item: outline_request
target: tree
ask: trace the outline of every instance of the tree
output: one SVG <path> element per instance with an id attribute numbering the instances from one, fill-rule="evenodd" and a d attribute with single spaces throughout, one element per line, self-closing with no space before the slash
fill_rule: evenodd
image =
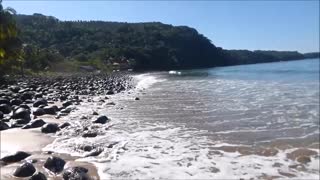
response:
<path id="1" fill-rule="evenodd" d="M 0 76 L 1 76 L 6 72 L 13 66 L 16 64 L 21 64 L 23 59 L 22 60 L 21 51 L 22 44 L 18 36 L 18 31 L 15 20 L 13 14 L 14 16 L 17 12 L 13 9 L 9 7 L 4 9 L 2 5 L 2 0 L 0 0 Z"/>

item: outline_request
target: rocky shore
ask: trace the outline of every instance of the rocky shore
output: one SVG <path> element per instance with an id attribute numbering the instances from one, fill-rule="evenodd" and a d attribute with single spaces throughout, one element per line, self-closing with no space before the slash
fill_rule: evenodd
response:
<path id="1" fill-rule="evenodd" d="M 110 128 L 108 124 L 110 120 L 108 116 L 92 111 L 90 123 L 87 117 L 78 117 L 83 120 L 85 125 L 78 128 L 74 129 L 72 123 L 65 120 L 69 113 L 77 110 L 76 106 L 81 106 L 82 103 L 94 101 L 91 97 L 95 96 L 104 97 L 99 99 L 99 102 L 105 102 L 108 96 L 133 88 L 133 84 L 130 76 L 123 74 L 118 74 L 106 75 L 100 74 L 78 75 L 69 75 L 49 77 L 33 77 L 17 78 L 10 82 L 0 85 L 0 121 L 1 143 L 1 157 L 0 161 L 1 171 L 1 179 L 19 178 L 26 179 L 38 179 L 40 180 L 49 178 L 60 179 L 98 179 L 97 170 L 92 164 L 80 162 L 74 162 L 78 157 L 52 152 L 45 152 L 41 149 L 55 139 L 51 137 L 65 129 L 72 129 L 72 131 L 65 130 L 83 138 L 89 138 L 99 136 L 100 131 Z M 102 149 L 84 145 L 83 147 L 78 147 L 88 152 L 86 156 L 96 156 L 104 150 Z"/>

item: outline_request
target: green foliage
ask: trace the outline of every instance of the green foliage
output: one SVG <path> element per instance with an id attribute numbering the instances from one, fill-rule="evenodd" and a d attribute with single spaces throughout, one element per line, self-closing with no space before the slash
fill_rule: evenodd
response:
<path id="1" fill-rule="evenodd" d="M 16 13 L 14 9 L 10 8 L 8 8 L 4 9 L 2 5 L 2 0 L 0 0 L 0 76 L 4 75 L 3 74 L 12 70 L 12 66 L 19 64 L 22 64 L 23 60 L 21 56 L 21 42 L 18 37 L 18 29 L 17 29 L 15 20 L 13 15 Z"/>

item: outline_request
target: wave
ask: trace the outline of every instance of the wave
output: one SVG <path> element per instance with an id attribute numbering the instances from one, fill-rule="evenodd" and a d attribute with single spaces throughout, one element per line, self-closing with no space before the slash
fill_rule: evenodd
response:
<path id="1" fill-rule="evenodd" d="M 152 73 L 148 73 L 146 74 L 134 75 L 133 78 L 137 81 L 136 88 L 137 89 L 144 89 L 148 88 L 154 84 L 160 82 L 165 81 L 165 79 L 163 79 L 159 78 L 154 75 L 150 74 Z"/>

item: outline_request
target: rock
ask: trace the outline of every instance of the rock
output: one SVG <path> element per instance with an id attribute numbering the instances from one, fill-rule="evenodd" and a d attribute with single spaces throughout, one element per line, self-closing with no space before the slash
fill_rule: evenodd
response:
<path id="1" fill-rule="evenodd" d="M 104 124 L 109 121 L 109 120 L 107 116 L 100 116 L 94 121 L 93 122 L 93 123 L 97 123 Z"/>
<path id="2" fill-rule="evenodd" d="M 2 161 L 5 163 L 11 163 L 18 162 L 30 156 L 31 154 L 21 151 L 19 151 L 14 154 L 3 157 L 1 160 Z"/>
<path id="3" fill-rule="evenodd" d="M 14 176 L 19 177 L 25 177 L 32 176 L 35 172 L 36 170 L 34 166 L 33 165 L 33 164 L 26 162 L 24 163 L 17 168 L 13 174 Z"/>
<path id="4" fill-rule="evenodd" d="M 30 107 L 26 104 L 20 104 L 19 108 L 20 107 L 28 110 L 30 110 Z"/>
<path id="5" fill-rule="evenodd" d="M 110 90 L 109 91 L 108 90 L 106 94 L 108 95 L 112 95 L 115 94 L 114 91 Z"/>
<path id="6" fill-rule="evenodd" d="M 24 92 L 21 97 L 21 99 L 24 101 L 33 99 L 32 98 L 32 93 L 28 92 Z"/>
<path id="7" fill-rule="evenodd" d="M 44 124 L 46 125 L 42 126 L 41 131 L 43 133 L 54 133 L 58 131 L 59 129 L 58 124 L 54 123 L 47 123 L 49 124 Z"/>
<path id="8" fill-rule="evenodd" d="M 67 107 L 73 104 L 72 103 L 71 101 L 66 101 L 68 102 L 64 102 L 63 105 L 62 103 L 63 107 Z"/>
<path id="9" fill-rule="evenodd" d="M 67 114 L 71 112 L 73 110 L 70 108 L 65 108 L 67 109 L 63 109 L 59 112 Z"/>
<path id="10" fill-rule="evenodd" d="M 103 149 L 101 148 L 97 148 L 99 149 L 96 149 L 93 151 L 86 154 L 85 157 L 96 156 L 97 156 L 103 152 Z"/>
<path id="11" fill-rule="evenodd" d="M 10 102 L 11 105 L 17 105 L 17 106 L 23 103 L 24 102 L 20 99 L 12 99 Z"/>
<path id="12" fill-rule="evenodd" d="M 41 119 L 37 119 L 35 120 L 34 120 L 30 122 L 26 125 L 23 127 L 21 128 L 23 129 L 36 128 L 41 127 L 45 124 L 47 123 Z"/>
<path id="13" fill-rule="evenodd" d="M 2 121 L 0 121 L 0 131 L 9 129 L 10 128 L 9 125 Z"/>
<path id="14" fill-rule="evenodd" d="M 21 87 L 15 86 L 10 86 L 9 88 L 12 92 L 17 93 L 19 92 L 20 88 Z"/>
<path id="15" fill-rule="evenodd" d="M 65 163 L 66 162 L 62 159 L 58 157 L 52 156 L 50 157 L 49 157 L 46 161 L 44 165 L 44 167 L 54 173 L 58 173 L 62 171 L 64 167 Z"/>
<path id="16" fill-rule="evenodd" d="M 4 115 L 2 111 L 0 111 L 0 119 L 3 119 Z"/>
<path id="17" fill-rule="evenodd" d="M 136 97 L 135 100 L 140 100 L 140 98 Z"/>
<path id="18" fill-rule="evenodd" d="M 40 172 L 36 172 L 38 173 L 33 174 L 31 178 L 28 180 L 47 180 L 46 176 L 42 173 Z"/>
<path id="19" fill-rule="evenodd" d="M 11 111 L 11 107 L 7 104 L 0 104 L 0 111 L 4 114 L 9 114 Z"/>
<path id="20" fill-rule="evenodd" d="M 13 112 L 12 118 L 15 119 L 23 119 L 30 120 L 30 111 L 26 110 L 28 109 L 23 108 L 19 108 Z"/>
<path id="21" fill-rule="evenodd" d="M 41 93 L 36 93 L 35 96 L 35 98 L 42 98 L 43 96 L 43 94 Z"/>
<path id="22" fill-rule="evenodd" d="M 97 133 L 95 132 L 87 132 L 83 134 L 82 137 L 96 137 L 97 135 Z"/>
<path id="23" fill-rule="evenodd" d="M 10 105 L 10 101 L 6 98 L 0 97 L 0 104 L 5 104 Z"/>
<path id="24" fill-rule="evenodd" d="M 45 107 L 43 108 L 45 112 L 45 114 L 55 115 L 58 110 L 58 107 L 56 106 L 52 106 L 50 107 Z"/>
<path id="25" fill-rule="evenodd" d="M 297 160 L 299 163 L 306 164 L 310 162 L 311 162 L 311 158 L 308 156 L 301 156 L 297 158 Z"/>
<path id="26" fill-rule="evenodd" d="M 93 111 L 92 115 L 100 115 L 95 111 Z"/>
<path id="27" fill-rule="evenodd" d="M 38 116 L 40 116 L 46 114 L 45 110 L 42 108 L 35 108 L 33 111 L 33 115 Z"/>
<path id="28" fill-rule="evenodd" d="M 87 176 L 88 169 L 87 169 L 83 167 L 72 167 L 67 169 L 66 169 L 62 176 L 64 180 L 88 180 L 90 179 L 88 175 Z"/>
<path id="29" fill-rule="evenodd" d="M 61 129 L 62 129 L 71 125 L 70 123 L 66 122 L 62 123 L 59 127 Z"/>
<path id="30" fill-rule="evenodd" d="M 23 125 L 29 123 L 30 121 L 30 119 L 19 119 L 15 120 L 15 122 L 13 124 Z"/>
<path id="31" fill-rule="evenodd" d="M 115 105 L 115 103 L 114 102 L 110 102 L 105 105 Z"/>
<path id="32" fill-rule="evenodd" d="M 39 107 L 41 105 L 45 105 L 46 107 L 47 103 L 47 100 L 46 100 L 42 98 L 41 99 L 37 99 L 33 104 L 33 107 Z"/>

